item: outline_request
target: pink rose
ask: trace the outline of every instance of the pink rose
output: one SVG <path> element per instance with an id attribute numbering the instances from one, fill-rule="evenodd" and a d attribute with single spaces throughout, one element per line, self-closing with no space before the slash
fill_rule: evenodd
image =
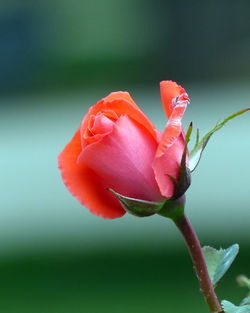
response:
<path id="1" fill-rule="evenodd" d="M 170 81 L 161 81 L 160 88 L 162 101 L 168 120 L 164 132 L 159 132 L 132 99 L 128 92 L 113 92 L 90 108 L 74 136 L 61 153 L 58 159 L 63 181 L 71 193 L 85 206 L 93 213 L 104 218 L 114 218 L 121 217 L 126 212 L 117 199 L 107 188 L 112 189 L 123 196 L 150 201 L 162 201 L 173 196 L 176 187 L 168 174 L 178 180 L 179 176 L 180 164 L 185 144 L 184 133 L 181 124 L 181 120 L 189 100 L 185 90 L 174 82 Z"/>

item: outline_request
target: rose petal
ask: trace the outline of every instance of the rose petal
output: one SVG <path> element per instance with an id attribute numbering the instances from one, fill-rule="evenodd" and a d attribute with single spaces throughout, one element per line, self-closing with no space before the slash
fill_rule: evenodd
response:
<path id="1" fill-rule="evenodd" d="M 155 175 L 156 180 L 160 189 L 162 195 L 168 198 L 173 196 L 175 190 L 175 186 L 171 179 L 167 176 L 169 175 L 177 179 L 179 178 L 179 170 L 185 143 L 184 139 L 181 134 L 171 147 L 165 150 L 164 154 L 160 156 L 155 158 L 153 162 L 153 168 Z"/>
<path id="2" fill-rule="evenodd" d="M 123 216 L 125 214 L 125 210 L 121 207 L 119 203 L 110 192 L 105 189 L 99 176 L 91 169 L 83 163 L 78 163 L 77 160 L 82 150 L 80 135 L 80 130 L 78 130 L 72 139 L 61 153 L 58 158 L 59 165 L 64 183 L 72 194 L 85 206 L 94 214 L 106 218 L 115 218 Z"/>
<path id="3" fill-rule="evenodd" d="M 168 80 L 170 81 L 164 81 L 160 82 L 160 89 L 161 99 L 167 116 L 169 119 L 171 115 L 173 110 L 173 105 L 172 100 L 177 97 L 181 95 L 186 93 L 185 89 L 179 85 L 175 82 Z"/>
<path id="4" fill-rule="evenodd" d="M 177 85 L 177 84 L 170 81 L 161 82 L 161 93 L 163 101 L 164 107 L 169 118 L 169 120 L 166 126 L 164 131 L 156 153 L 156 157 L 161 157 L 165 152 L 165 150 L 173 145 L 182 132 L 183 131 L 181 123 L 182 118 L 186 109 L 188 102 L 189 104 L 189 99 L 185 91 L 182 87 Z M 169 116 L 168 114 L 172 114 Z M 171 100 L 170 95 L 172 98 Z"/>
<path id="5" fill-rule="evenodd" d="M 98 114 L 100 115 L 96 115 L 92 126 L 91 129 L 90 129 L 93 134 L 105 134 L 111 132 L 113 128 L 114 122 L 104 115 L 102 114 Z"/>
<path id="6" fill-rule="evenodd" d="M 85 131 L 88 126 L 88 121 L 91 115 L 95 115 L 104 110 L 111 110 L 115 112 L 119 116 L 124 115 L 128 115 L 129 117 L 145 127 L 152 136 L 156 139 L 157 135 L 156 133 L 157 131 L 155 127 L 152 123 L 147 117 L 134 102 L 131 98 L 128 93 L 124 92 L 113 92 L 108 96 L 100 101 L 95 105 L 91 107 L 82 122 L 81 127 L 81 134 L 84 134 Z M 82 135 L 82 147 L 87 146 Z"/>
<path id="7" fill-rule="evenodd" d="M 122 99 L 128 102 L 136 108 L 140 110 L 138 106 L 134 101 L 128 92 L 120 91 L 117 92 L 113 92 L 109 94 L 109 95 L 102 99 L 106 102 L 110 102 L 114 100 L 121 99 Z"/>
<path id="8" fill-rule="evenodd" d="M 171 81 L 161 81 L 160 86 L 161 96 L 164 108 L 169 120 L 160 139 L 153 165 L 155 176 L 161 192 L 166 197 L 170 197 L 173 195 L 175 187 L 172 181 L 168 176 L 169 175 L 178 180 L 179 170 L 185 144 L 184 136 L 185 136 L 181 123 L 182 118 L 186 109 L 189 99 L 184 88 Z"/>
<path id="9" fill-rule="evenodd" d="M 152 164 L 157 146 L 157 142 L 146 129 L 127 116 L 121 116 L 115 124 L 112 132 L 99 141 L 87 146 L 81 153 L 78 163 L 85 164 L 100 176 L 105 188 L 112 188 L 117 192 L 125 196 L 146 200 L 156 201 L 162 198 L 157 184 L 154 175 Z"/>

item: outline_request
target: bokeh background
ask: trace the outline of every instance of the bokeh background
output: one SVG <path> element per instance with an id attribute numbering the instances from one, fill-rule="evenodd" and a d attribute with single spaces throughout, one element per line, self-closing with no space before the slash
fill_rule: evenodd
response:
<path id="1" fill-rule="evenodd" d="M 42 0 L 0 0 L 0 133 L 1 139 L 0 170 L 0 200 L 1 214 L 0 225 L 0 311 L 4 313 L 116 313 L 207 312 L 183 241 L 172 223 L 158 216 L 141 219 L 128 215 L 116 220 L 104 220 L 92 215 L 69 194 L 62 182 L 57 167 L 57 155 L 71 138 L 88 107 L 111 91 L 128 90 L 136 101 L 159 128 L 163 129 L 166 120 L 161 107 L 158 83 L 164 79 L 176 80 L 186 88 L 192 101 L 185 116 L 185 127 L 191 121 L 203 133 L 224 117 L 250 105 L 250 2 L 246 0 L 175 1 L 143 0 Z M 250 118 L 247 114 L 236 119 L 216 134 L 209 144 L 198 170 L 192 175 L 192 185 L 187 194 L 187 212 L 197 231 L 203 244 L 219 248 L 238 242 L 241 247 L 240 255 L 218 288 L 218 296 L 238 304 L 247 291 L 237 287 L 235 277 L 242 273 L 250 275 L 249 227 L 250 219 L 249 191 L 250 161 Z"/>

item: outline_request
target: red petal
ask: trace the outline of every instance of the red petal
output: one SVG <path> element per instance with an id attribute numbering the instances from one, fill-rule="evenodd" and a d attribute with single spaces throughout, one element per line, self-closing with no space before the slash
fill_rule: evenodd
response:
<path id="1" fill-rule="evenodd" d="M 186 94 L 186 92 L 184 88 L 179 85 L 175 82 L 168 80 L 170 81 L 164 81 L 160 82 L 160 89 L 161 99 L 167 116 L 169 119 L 171 115 L 174 108 L 173 103 L 172 104 L 173 99 L 183 94 Z"/>
<path id="2" fill-rule="evenodd" d="M 169 119 L 161 138 L 160 138 L 158 147 L 156 153 L 155 159 L 153 163 L 153 167 L 156 179 L 163 196 L 170 197 L 174 194 L 174 185 L 168 175 L 178 179 L 180 164 L 185 144 L 185 135 L 181 124 L 181 120 L 183 116 L 189 101 L 188 95 L 186 93 L 184 88 L 171 81 L 161 81 L 160 86 L 161 96 L 166 114 Z"/>
<path id="3" fill-rule="evenodd" d="M 165 153 L 158 157 L 155 157 L 153 164 L 153 168 L 155 175 L 156 180 L 160 189 L 162 195 L 169 198 L 173 195 L 175 188 L 174 184 L 168 176 L 169 175 L 177 179 L 179 178 L 179 170 L 185 143 L 183 136 L 181 134 L 170 148 L 166 149 Z"/>
<path id="4" fill-rule="evenodd" d="M 182 131 L 181 119 L 182 119 L 188 103 L 189 103 L 189 98 L 185 91 L 182 87 L 171 81 L 164 81 L 160 83 L 161 93 L 162 99 L 166 113 L 169 118 L 169 120 L 166 126 L 164 131 L 156 153 L 156 157 L 159 157 L 163 155 L 166 149 L 172 146 L 180 135 Z"/>
<path id="5" fill-rule="evenodd" d="M 116 92 L 113 92 L 109 94 L 109 95 L 102 99 L 106 102 L 110 102 L 114 100 L 121 99 L 125 100 L 126 101 L 133 105 L 135 108 L 139 109 L 139 108 L 132 98 L 128 92 L 120 91 Z"/>
<path id="6" fill-rule="evenodd" d="M 123 216 L 125 214 L 125 210 L 121 207 L 119 203 L 110 192 L 105 189 L 99 177 L 89 168 L 86 165 L 77 163 L 78 156 L 82 152 L 80 133 L 79 128 L 78 130 L 72 139 L 58 157 L 59 167 L 61 171 L 62 177 L 65 184 L 69 190 L 84 206 L 88 207 L 93 214 L 106 218 L 115 218 Z"/>
<path id="7" fill-rule="evenodd" d="M 134 102 L 128 93 L 124 92 L 114 92 L 109 95 L 90 108 L 82 123 L 80 128 L 70 142 L 59 156 L 59 166 L 61 170 L 63 179 L 70 192 L 84 205 L 89 208 L 92 213 L 107 218 L 114 218 L 122 216 L 125 212 L 119 203 L 111 193 L 107 191 L 99 175 L 83 162 L 79 163 L 78 158 L 85 147 L 92 144 L 83 137 L 88 126 L 90 117 L 100 112 L 107 112 L 113 116 L 111 111 L 115 112 L 114 116 L 128 116 L 133 120 L 137 122 L 144 128 L 147 133 L 153 137 L 152 139 L 156 141 L 156 130 L 154 126 L 151 122 Z M 93 144 L 105 137 L 105 134 L 95 139 Z"/>
<path id="8" fill-rule="evenodd" d="M 79 163 L 87 164 L 91 168 L 97 173 L 106 189 L 109 188 L 113 189 L 120 194 L 130 197 L 135 198 L 152 201 L 157 201 L 161 199 L 161 194 L 155 179 L 152 167 L 152 163 L 154 159 L 157 143 L 147 131 L 137 123 L 126 116 L 121 116 L 116 123 L 112 132 L 99 141 L 87 146 L 81 153 L 78 159 Z"/>
<path id="9" fill-rule="evenodd" d="M 83 134 L 85 129 L 88 127 L 88 121 L 91 115 L 95 115 L 103 110 L 113 110 L 118 116 L 125 115 L 129 116 L 130 118 L 134 120 L 147 129 L 152 136 L 156 139 L 156 135 L 157 131 L 155 127 L 152 123 L 147 117 L 140 109 L 135 103 L 127 92 L 114 92 L 101 100 L 95 105 L 90 108 L 81 125 L 81 134 Z M 82 137 L 82 145 L 84 146 L 86 145 Z"/>

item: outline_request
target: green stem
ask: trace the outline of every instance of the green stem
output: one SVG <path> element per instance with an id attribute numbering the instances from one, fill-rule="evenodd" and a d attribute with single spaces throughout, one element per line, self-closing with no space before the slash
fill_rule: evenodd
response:
<path id="1" fill-rule="evenodd" d="M 186 243 L 188 247 L 189 252 L 193 262 L 194 267 L 200 286 L 202 292 L 204 296 L 206 302 L 210 310 L 210 312 L 215 313 L 215 312 L 224 313 L 219 302 L 214 290 L 211 280 L 209 276 L 205 260 L 202 251 L 199 240 L 187 217 L 184 214 L 181 218 L 174 220 L 175 223 L 184 238 Z"/>

